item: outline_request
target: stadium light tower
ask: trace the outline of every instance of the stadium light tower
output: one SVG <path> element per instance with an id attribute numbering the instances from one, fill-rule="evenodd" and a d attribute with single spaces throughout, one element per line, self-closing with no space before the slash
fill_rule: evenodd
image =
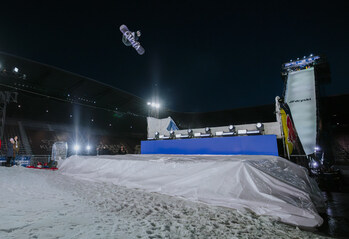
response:
<path id="1" fill-rule="evenodd" d="M 150 102 L 147 102 L 148 110 L 148 116 L 151 116 L 153 113 L 154 111 L 154 115 L 157 119 L 159 116 L 159 110 L 161 106 L 160 103 L 152 101 L 153 102 L 148 101 Z"/>
<path id="2" fill-rule="evenodd" d="M 76 144 L 75 143 L 74 148 L 75 154 L 77 154 L 80 149 L 80 145 Z"/>
<path id="3" fill-rule="evenodd" d="M 88 145 L 86 147 L 87 154 L 89 154 L 91 149 L 91 147 L 92 146 Z"/>

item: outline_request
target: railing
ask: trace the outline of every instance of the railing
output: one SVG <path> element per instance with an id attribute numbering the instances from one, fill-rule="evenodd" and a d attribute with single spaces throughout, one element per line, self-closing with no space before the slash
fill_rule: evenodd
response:
<path id="1" fill-rule="evenodd" d="M 48 163 L 50 161 L 51 157 L 51 155 L 32 155 L 31 158 L 31 164 L 32 166 L 35 165 L 40 162 L 42 164 Z"/>
<path id="2" fill-rule="evenodd" d="M 51 157 L 51 155 L 19 155 L 14 159 L 13 159 L 11 164 L 13 165 L 30 166 L 36 166 L 39 162 L 42 164 L 48 163 L 50 161 Z M 0 158 L 0 163 L 4 164 L 4 162 L 5 164 L 7 159 L 6 155 L 1 155 Z"/>

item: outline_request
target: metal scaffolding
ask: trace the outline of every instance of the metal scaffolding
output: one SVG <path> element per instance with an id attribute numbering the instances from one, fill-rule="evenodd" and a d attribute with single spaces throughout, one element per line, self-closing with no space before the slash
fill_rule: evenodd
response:
<path id="1" fill-rule="evenodd" d="M 6 116 L 6 108 L 8 103 L 13 102 L 17 103 L 17 100 L 18 92 L 2 91 L 0 91 L 0 120 L 1 118 L 0 127 L 0 140 L 3 140 L 4 131 Z"/>

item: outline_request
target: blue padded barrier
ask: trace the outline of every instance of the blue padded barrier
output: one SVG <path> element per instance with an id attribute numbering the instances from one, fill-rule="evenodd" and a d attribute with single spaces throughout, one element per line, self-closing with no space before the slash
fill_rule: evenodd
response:
<path id="1" fill-rule="evenodd" d="M 245 136 L 225 137 L 203 138 L 180 139 L 166 140 L 161 140 L 141 141 L 141 154 L 196 154 L 231 155 L 273 155 L 277 156 L 278 152 L 276 135 L 259 135 L 257 136 Z"/>
<path id="2" fill-rule="evenodd" d="M 30 166 L 31 160 L 31 156 L 16 156 L 16 158 L 11 160 L 11 165 L 19 165 L 24 167 L 29 166 Z M 5 166 L 7 159 L 7 157 L 5 156 L 0 156 L 0 166 Z"/>

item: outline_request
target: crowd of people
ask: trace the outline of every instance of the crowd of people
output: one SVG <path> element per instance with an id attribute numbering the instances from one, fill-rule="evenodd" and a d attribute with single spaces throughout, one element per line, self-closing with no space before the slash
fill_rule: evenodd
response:
<path id="1" fill-rule="evenodd" d="M 96 149 L 97 156 L 102 155 L 107 155 L 120 154 L 124 155 L 128 153 L 129 153 L 125 145 L 121 144 L 122 145 L 107 145 L 100 142 Z M 111 147 L 112 146 L 114 147 Z"/>
<path id="2" fill-rule="evenodd" d="M 6 165 L 7 167 L 11 167 L 13 159 L 17 158 L 16 157 L 19 153 L 19 143 L 18 136 L 13 137 L 15 138 L 10 138 L 10 139 L 7 144 Z"/>

